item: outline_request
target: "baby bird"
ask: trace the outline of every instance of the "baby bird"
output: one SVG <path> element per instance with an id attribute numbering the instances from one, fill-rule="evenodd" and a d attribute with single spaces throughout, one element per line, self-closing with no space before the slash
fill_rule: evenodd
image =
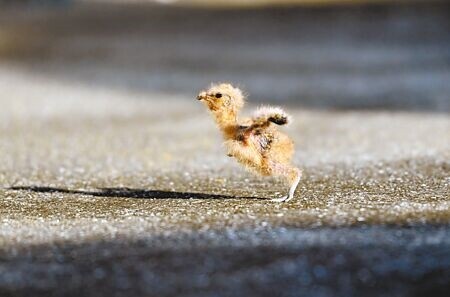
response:
<path id="1" fill-rule="evenodd" d="M 239 163 L 254 172 L 266 176 L 282 176 L 289 184 L 289 188 L 288 195 L 278 198 L 272 199 L 272 201 L 281 202 L 285 202 L 290 200 L 294 197 L 294 193 L 302 175 L 302 171 L 291 164 L 294 147 L 293 141 L 285 134 L 277 130 L 276 125 L 286 125 L 289 121 L 289 117 L 281 108 L 275 107 L 262 107 L 258 108 L 251 119 L 239 121 L 238 114 L 244 104 L 244 96 L 241 90 L 229 84 L 222 83 L 220 84 L 213 84 L 208 90 L 200 92 L 197 98 L 203 102 L 211 112 L 225 140 L 228 156 L 236 158 Z"/>

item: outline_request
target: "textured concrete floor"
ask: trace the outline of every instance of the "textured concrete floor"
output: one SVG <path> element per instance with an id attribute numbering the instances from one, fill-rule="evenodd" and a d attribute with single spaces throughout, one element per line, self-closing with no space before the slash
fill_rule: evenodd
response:
<path id="1" fill-rule="evenodd" d="M 144 95 L 105 89 L 46 78 L 3 63 L 0 73 L 0 156 L 0 292 L 2 296 L 126 296 L 209 296 L 264 295 L 297 296 L 299 290 L 310 296 L 350 296 L 387 294 L 399 296 L 443 295 L 448 290 L 450 278 L 450 246 L 449 237 L 450 209 L 449 188 L 450 118 L 445 114 L 386 112 L 325 112 L 288 108 L 296 121 L 285 130 L 295 138 L 297 149 L 295 162 L 304 168 L 305 174 L 294 201 L 279 205 L 266 200 L 286 190 L 279 181 L 251 176 L 225 156 L 220 137 L 210 117 L 194 98 L 151 93 Z"/>

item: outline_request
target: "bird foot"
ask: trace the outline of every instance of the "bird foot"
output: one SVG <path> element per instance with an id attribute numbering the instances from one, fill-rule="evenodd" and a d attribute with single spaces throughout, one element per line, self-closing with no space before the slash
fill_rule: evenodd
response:
<path id="1" fill-rule="evenodd" d="M 269 201 L 276 202 L 287 202 L 293 198 L 289 196 L 282 196 L 284 197 L 274 198 Z"/>

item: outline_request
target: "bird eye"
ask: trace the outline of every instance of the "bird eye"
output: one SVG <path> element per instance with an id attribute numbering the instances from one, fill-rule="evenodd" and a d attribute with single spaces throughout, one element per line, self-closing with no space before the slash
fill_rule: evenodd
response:
<path id="1" fill-rule="evenodd" d="M 217 98 L 221 98 L 222 96 L 222 94 L 220 93 L 216 93 L 215 96 Z"/>

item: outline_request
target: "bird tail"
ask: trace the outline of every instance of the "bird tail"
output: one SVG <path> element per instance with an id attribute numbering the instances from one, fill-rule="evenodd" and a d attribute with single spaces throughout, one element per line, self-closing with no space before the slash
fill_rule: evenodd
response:
<path id="1" fill-rule="evenodd" d="M 282 109 L 278 107 L 264 106 L 258 108 L 254 114 L 253 119 L 254 124 L 261 126 L 269 125 L 271 122 L 276 124 L 279 125 L 284 125 L 288 124 L 291 120 L 290 116 Z"/>

